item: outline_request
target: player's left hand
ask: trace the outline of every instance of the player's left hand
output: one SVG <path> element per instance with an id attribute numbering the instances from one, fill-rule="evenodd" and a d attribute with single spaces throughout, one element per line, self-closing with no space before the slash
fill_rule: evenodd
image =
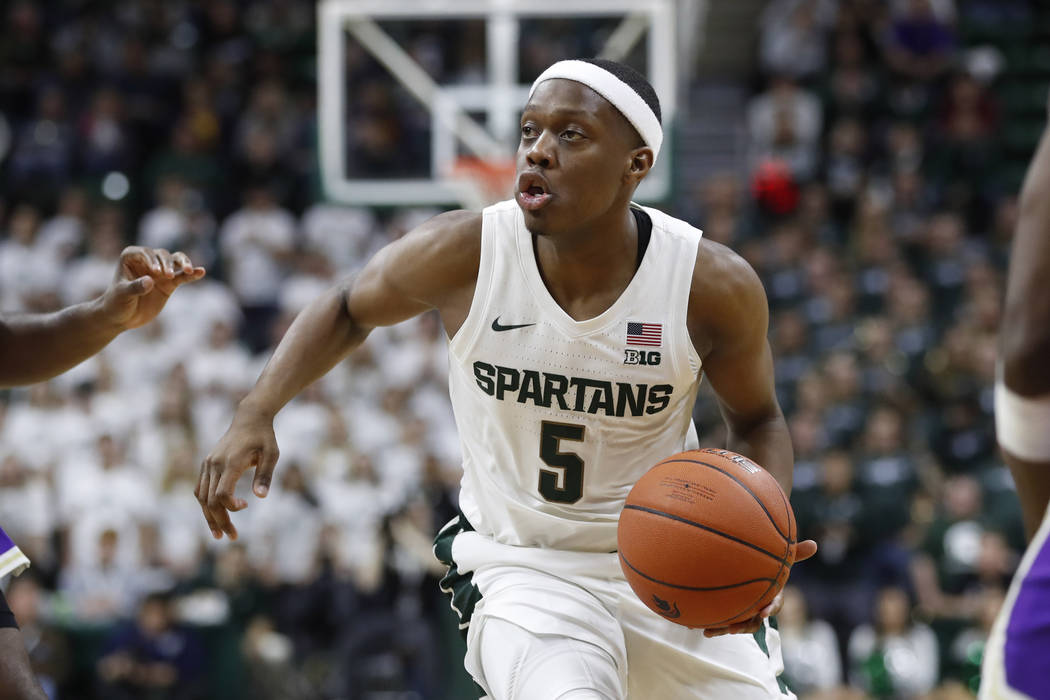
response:
<path id="1" fill-rule="evenodd" d="M 170 296 L 179 285 L 201 279 L 205 274 L 204 267 L 195 267 L 185 253 L 130 245 L 122 251 L 114 278 L 110 286 L 99 300 L 106 318 L 124 330 L 140 327 L 155 318 L 163 308 Z"/>
<path id="2" fill-rule="evenodd" d="M 730 634 L 753 634 L 761 628 L 765 619 L 778 613 L 784 604 L 782 589 L 775 597 L 771 603 L 761 610 L 759 614 L 749 620 L 720 628 L 708 628 L 704 630 L 704 636 L 710 638 Z M 804 540 L 797 544 L 795 563 L 805 560 L 813 556 L 817 550 L 817 543 L 812 540 Z"/>

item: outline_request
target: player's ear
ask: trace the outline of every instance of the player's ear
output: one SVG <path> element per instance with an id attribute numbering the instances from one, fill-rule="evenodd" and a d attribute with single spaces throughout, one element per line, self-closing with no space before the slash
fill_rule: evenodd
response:
<path id="1" fill-rule="evenodd" d="M 652 149 L 646 146 L 634 149 L 630 155 L 629 168 L 628 175 L 637 180 L 644 178 L 651 169 L 654 161 L 654 155 Z"/>

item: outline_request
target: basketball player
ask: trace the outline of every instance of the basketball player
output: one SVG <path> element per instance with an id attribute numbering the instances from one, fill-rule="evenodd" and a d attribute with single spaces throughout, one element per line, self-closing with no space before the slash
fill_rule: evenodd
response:
<path id="1" fill-rule="evenodd" d="M 697 443 L 691 415 L 702 368 L 717 393 L 729 432 L 728 446 L 765 466 L 790 493 L 793 464 L 789 435 L 774 393 L 765 293 L 754 271 L 729 249 L 702 239 L 699 231 L 654 209 L 633 205 L 630 198 L 661 152 L 662 132 L 658 99 L 645 78 L 619 63 L 593 60 L 557 62 L 536 80 L 521 119 L 515 198 L 477 213 L 458 211 L 441 214 L 382 250 L 358 274 L 314 302 L 295 320 L 254 387 L 237 408 L 230 429 L 203 463 L 196 494 L 215 537 L 238 535 L 229 515 L 247 505 L 233 490 L 245 468 L 255 466 L 254 494 L 265 497 L 278 456 L 272 425 L 278 410 L 365 340 L 370 331 L 437 308 L 450 338 L 450 393 L 463 448 L 462 513 L 439 532 L 434 552 L 450 568 L 442 582 L 467 638 L 466 668 L 489 696 L 497 700 L 575 698 L 699 698 L 714 700 L 791 696 L 778 677 L 782 664 L 777 633 L 763 619 L 782 605 L 779 598 L 752 621 L 703 633 L 674 624 L 651 611 L 630 591 L 618 564 L 616 528 L 625 497 L 637 478 L 660 459 Z M 809 540 L 798 545 L 798 560 L 812 556 L 817 546 Z"/>
<path id="2" fill-rule="evenodd" d="M 123 331 L 143 326 L 157 316 L 174 290 L 182 284 L 200 279 L 205 273 L 204 268 L 194 267 L 186 255 L 159 249 L 128 247 L 122 252 L 112 284 L 100 298 L 49 314 L 0 317 L 0 388 L 28 384 L 45 380 L 62 373 L 98 352 Z M 32 672 L 24 643 L 19 633 L 14 616 L 0 591 L 0 700 L 46 700 L 46 696 Z M 0 578 L 23 570 L 30 562 L 0 529 Z"/>
<path id="3" fill-rule="evenodd" d="M 1000 331 L 1000 360 L 995 389 L 996 435 L 1016 484 L 1027 534 L 1031 541 L 1013 581 L 986 648 L 980 693 L 981 700 L 1050 699 L 1050 675 L 1045 662 L 1050 659 L 1050 458 L 1050 287 L 1046 286 L 1050 270 L 1050 136 L 1045 130 L 1022 187 L 1019 218 L 1010 258 L 1004 316 Z"/>

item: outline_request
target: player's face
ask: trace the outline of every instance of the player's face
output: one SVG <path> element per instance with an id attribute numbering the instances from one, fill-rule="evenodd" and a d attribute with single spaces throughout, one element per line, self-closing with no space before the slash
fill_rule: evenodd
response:
<path id="1" fill-rule="evenodd" d="M 646 172 L 638 173 L 637 158 L 638 146 L 638 136 L 626 120 L 610 103 L 587 86 L 571 80 L 553 79 L 540 83 L 522 114 L 520 142 L 517 153 L 517 176 L 516 199 L 523 211 L 529 230 L 540 235 L 587 228 L 589 224 L 599 223 L 603 215 L 620 213 L 617 206 L 627 204 L 637 182 Z"/>

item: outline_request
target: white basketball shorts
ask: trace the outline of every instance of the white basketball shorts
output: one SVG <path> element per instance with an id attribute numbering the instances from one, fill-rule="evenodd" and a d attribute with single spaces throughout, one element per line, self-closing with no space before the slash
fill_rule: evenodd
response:
<path id="1" fill-rule="evenodd" d="M 593 700 L 727 700 L 791 699 L 795 697 L 778 676 L 783 671 L 779 634 L 767 623 L 754 635 L 729 635 L 708 639 L 701 632 L 672 623 L 648 609 L 634 594 L 622 574 L 616 554 L 570 552 L 499 544 L 473 531 L 464 517 L 459 515 L 442 528 L 435 541 L 435 553 L 449 568 L 441 587 L 449 596 L 467 640 L 466 669 L 492 700 L 582 699 Z"/>

